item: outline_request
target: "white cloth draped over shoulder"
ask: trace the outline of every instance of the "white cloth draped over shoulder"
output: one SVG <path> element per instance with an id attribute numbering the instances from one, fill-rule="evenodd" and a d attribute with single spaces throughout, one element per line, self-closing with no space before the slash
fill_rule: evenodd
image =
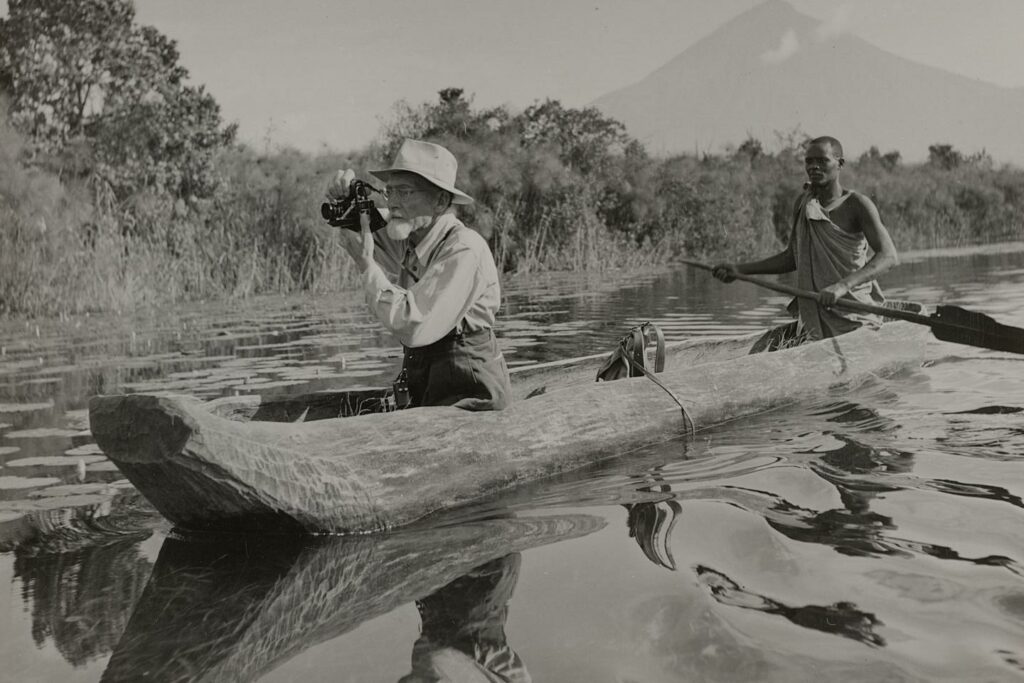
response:
<path id="1" fill-rule="evenodd" d="M 805 194 L 796 216 L 793 234 L 793 242 L 798 288 L 817 292 L 862 268 L 868 260 L 868 243 L 863 233 L 850 233 L 834 223 L 828 215 L 854 194 L 848 191 L 824 208 L 817 199 Z M 789 305 L 789 311 L 798 316 L 802 326 L 813 339 L 821 339 L 849 332 L 863 324 L 881 322 L 874 316 L 852 313 L 835 308 L 827 309 L 810 299 L 797 298 Z M 871 280 L 851 289 L 846 297 L 870 304 L 880 305 L 886 301 L 876 280 Z"/>

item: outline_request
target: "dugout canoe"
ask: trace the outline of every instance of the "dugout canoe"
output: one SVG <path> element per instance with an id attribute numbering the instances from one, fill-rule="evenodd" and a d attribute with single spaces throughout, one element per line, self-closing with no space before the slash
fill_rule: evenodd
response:
<path id="1" fill-rule="evenodd" d="M 151 503 L 170 521 L 186 529 L 263 531 L 297 529 L 314 532 L 367 532 L 403 526 L 437 511 L 455 507 L 513 485 L 581 467 L 689 432 L 677 402 L 645 376 L 599 383 L 593 381 L 604 356 L 593 356 L 534 367 L 515 374 L 516 403 L 502 412 L 471 413 L 446 406 L 315 420 L 295 406 L 275 412 L 255 400 L 204 403 L 192 397 L 142 394 L 95 397 L 90 403 L 90 423 L 97 444 Z M 862 329 L 842 336 L 773 353 L 746 355 L 757 335 L 673 344 L 659 380 L 680 399 L 697 431 L 740 417 L 769 410 L 921 363 L 929 329 L 905 322 L 889 322 L 876 329 Z M 303 422 L 264 421 L 301 417 Z"/>

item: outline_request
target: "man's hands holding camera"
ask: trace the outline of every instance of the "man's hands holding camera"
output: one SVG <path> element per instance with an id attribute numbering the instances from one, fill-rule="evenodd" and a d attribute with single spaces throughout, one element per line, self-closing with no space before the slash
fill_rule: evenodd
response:
<path id="1" fill-rule="evenodd" d="M 337 201 L 348 197 L 350 191 L 350 187 L 355 178 L 355 172 L 351 169 L 338 170 L 327 186 L 325 195 L 329 201 Z"/>
<path id="2" fill-rule="evenodd" d="M 339 230 L 342 245 L 353 259 L 361 271 L 365 272 L 373 262 L 374 250 L 374 242 L 370 227 L 370 217 L 368 213 L 362 213 L 359 217 L 361 231 L 357 233 L 346 229 Z M 355 180 L 355 174 L 352 169 L 339 170 L 329 183 L 325 194 L 330 201 L 338 201 L 349 196 L 351 183 Z"/>

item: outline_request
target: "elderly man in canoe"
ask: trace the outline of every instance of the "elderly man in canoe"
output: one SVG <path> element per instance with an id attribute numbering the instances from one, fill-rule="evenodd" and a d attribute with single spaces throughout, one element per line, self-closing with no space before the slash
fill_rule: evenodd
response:
<path id="1" fill-rule="evenodd" d="M 487 241 L 456 218 L 453 206 L 473 204 L 473 198 L 456 188 L 457 161 L 450 151 L 440 145 L 416 140 L 404 140 L 390 168 L 370 172 L 385 183 L 390 218 L 385 229 L 372 233 L 366 225 L 360 233 L 341 229 L 342 243 L 362 272 L 366 300 L 373 314 L 404 346 L 403 370 L 398 384 L 407 386 L 410 407 L 452 405 L 470 410 L 501 410 L 510 402 L 511 390 L 507 366 L 492 331 L 500 300 L 498 272 Z M 348 194 L 352 171 L 339 171 L 327 189 L 328 198 L 339 199 Z"/>
<path id="2" fill-rule="evenodd" d="M 873 202 L 861 193 L 841 187 L 840 172 L 845 163 L 841 142 L 832 137 L 824 136 L 809 141 L 805 153 L 805 168 L 809 182 L 795 203 L 792 233 L 786 249 L 765 259 L 737 264 L 720 263 L 712 270 L 715 277 L 724 282 L 734 281 L 734 274 L 780 274 L 796 271 L 798 288 L 819 292 L 821 303 L 800 297 L 790 303 L 789 310 L 797 319 L 793 323 L 769 332 L 755 345 L 753 351 L 773 350 L 809 340 L 818 340 L 850 332 L 867 322 L 876 322 L 872 316 L 836 310 L 830 306 L 840 299 L 853 299 L 869 304 L 883 304 L 884 297 L 875 279 L 898 262 L 897 252 Z M 868 259 L 868 246 L 874 254 Z"/>

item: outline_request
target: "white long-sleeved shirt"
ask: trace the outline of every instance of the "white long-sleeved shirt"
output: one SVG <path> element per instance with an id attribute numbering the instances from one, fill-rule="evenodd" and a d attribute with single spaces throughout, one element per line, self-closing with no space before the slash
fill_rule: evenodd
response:
<path id="1" fill-rule="evenodd" d="M 422 240 L 414 246 L 408 240 L 398 241 L 389 239 L 383 230 L 375 233 L 375 260 L 363 275 L 367 303 L 378 320 L 395 335 L 404 346 L 413 348 L 425 346 L 439 340 L 464 320 L 462 330 L 470 332 L 493 327 L 500 300 L 500 288 L 497 270 L 491 251 L 482 236 L 464 226 L 452 213 L 441 215 Z M 384 267 L 390 271 L 391 279 L 385 272 Z"/>

